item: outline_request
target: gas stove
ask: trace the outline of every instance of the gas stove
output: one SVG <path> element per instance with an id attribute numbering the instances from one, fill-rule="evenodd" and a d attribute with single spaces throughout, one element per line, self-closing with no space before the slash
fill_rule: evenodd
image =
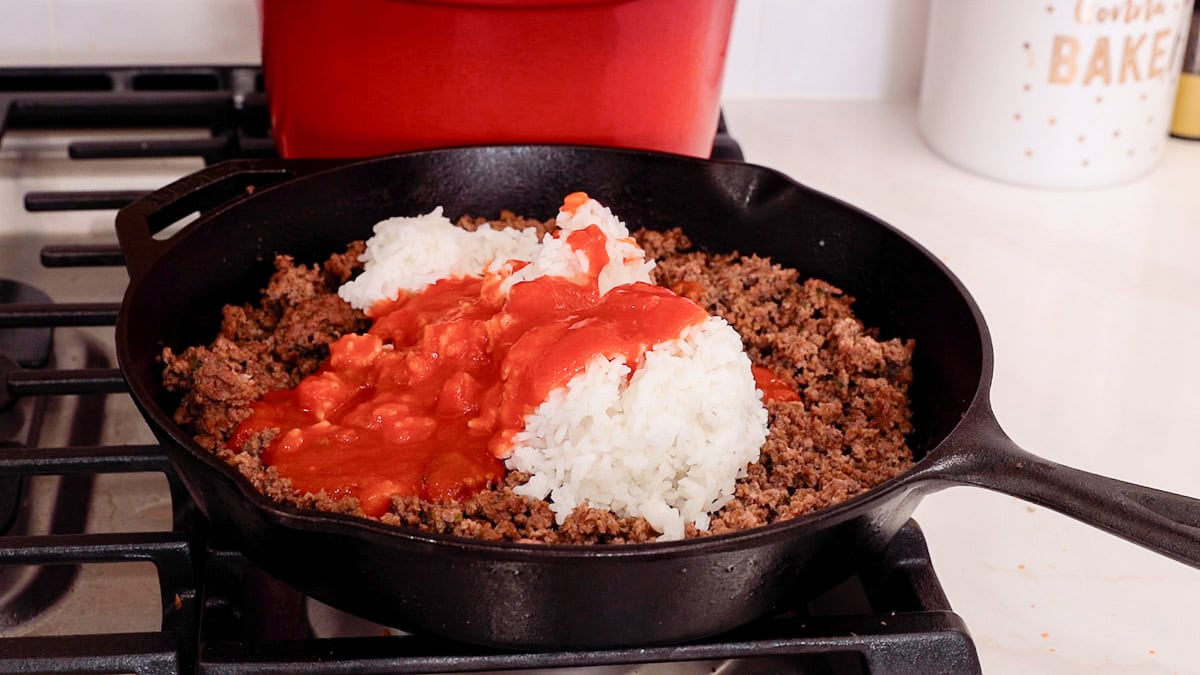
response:
<path id="1" fill-rule="evenodd" d="M 880 561 L 819 598 L 722 636 L 688 644 L 646 648 L 534 653 L 489 650 L 381 627 L 304 597 L 222 545 L 176 480 L 166 457 L 124 390 L 113 352 L 112 327 L 127 278 L 112 230 L 113 209 L 204 165 L 230 158 L 273 156 L 260 73 L 253 67 L 124 68 L 0 70 L 0 366 L 7 387 L 0 389 L 0 671 L 257 673 L 262 672 L 466 672 L 569 668 L 575 673 L 972 672 L 980 668 L 970 635 L 941 590 L 918 525 L 909 522 Z M 714 157 L 741 160 L 741 150 L 722 124 L 714 144 Z"/>

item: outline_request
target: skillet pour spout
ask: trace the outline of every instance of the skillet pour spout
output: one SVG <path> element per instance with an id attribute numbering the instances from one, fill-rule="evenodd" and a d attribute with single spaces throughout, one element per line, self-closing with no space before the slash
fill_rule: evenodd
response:
<path id="1" fill-rule="evenodd" d="M 116 328 L 117 355 L 134 400 L 166 448 L 181 480 L 219 534 L 269 573 L 326 603 L 379 623 L 478 644 L 523 649 L 609 647 L 675 643 L 721 633 L 777 610 L 779 603 L 813 596 L 875 560 L 928 492 L 957 484 L 982 486 L 1045 505 L 1193 566 L 1200 566 L 1200 501 L 1087 474 L 1028 454 L 1009 440 L 991 415 L 988 397 L 992 368 L 991 340 L 978 308 L 958 279 L 921 245 L 874 217 L 764 167 L 638 151 L 572 146 L 492 146 L 423 151 L 352 162 L 244 160 L 214 165 L 133 203 L 118 214 L 117 231 L 131 277 Z M 171 417 L 178 401 L 162 384 L 160 351 L 209 342 L 219 329 L 222 305 L 251 301 L 266 284 L 276 252 L 310 264 L 370 234 L 374 224 L 388 217 L 423 213 L 440 204 L 448 217 L 498 214 L 501 208 L 540 218 L 555 213 L 562 196 L 583 189 L 635 227 L 665 230 L 679 225 L 698 246 L 713 252 L 755 253 L 834 284 L 856 298 L 856 314 L 883 336 L 915 339 L 911 445 L 917 462 L 906 473 L 836 506 L 761 528 L 685 541 L 621 546 L 576 547 L 482 542 L 401 529 L 371 521 L 280 505 L 261 494 L 238 471 L 197 445 Z M 203 215 L 168 238 L 153 236 L 193 210 Z"/>

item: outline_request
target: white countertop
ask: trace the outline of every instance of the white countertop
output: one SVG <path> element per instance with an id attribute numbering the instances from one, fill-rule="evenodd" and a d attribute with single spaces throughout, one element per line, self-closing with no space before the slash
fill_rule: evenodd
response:
<path id="1" fill-rule="evenodd" d="M 749 161 L 776 168 L 800 182 L 861 207 L 906 232 L 943 259 L 971 291 L 988 322 L 994 343 L 995 369 L 992 397 L 997 418 L 1015 441 L 1036 454 L 1067 465 L 1174 492 L 1200 497 L 1200 272 L 1200 142 L 1169 139 L 1162 164 L 1150 174 L 1125 186 L 1089 191 L 1055 191 L 1012 186 L 976 176 L 942 160 L 924 144 L 917 129 L 914 102 L 740 101 L 725 103 L 726 121 Z M 971 629 L 985 672 L 1185 673 L 1200 670 L 1200 572 L 1048 510 L 981 489 L 955 488 L 926 497 L 914 515 L 926 533 L 936 569 L 952 605 Z"/>

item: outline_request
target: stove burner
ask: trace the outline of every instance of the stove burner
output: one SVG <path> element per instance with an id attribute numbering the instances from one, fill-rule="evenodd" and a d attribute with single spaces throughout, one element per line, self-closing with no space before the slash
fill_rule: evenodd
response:
<path id="1" fill-rule="evenodd" d="M 0 476 L 0 535 L 13 533 L 21 511 L 21 500 L 24 492 L 23 480 L 18 476 Z M 10 441 L 0 441 L 0 457 L 7 451 L 22 447 L 18 444 Z M 0 568 L 0 596 L 6 586 L 4 580 L 6 572 Z"/>
<path id="2" fill-rule="evenodd" d="M 4 385 L 0 390 L 0 413 L 7 411 L 17 400 L 16 396 L 12 394 L 7 385 L 8 383 L 10 374 L 20 369 L 20 365 L 7 356 L 3 351 L 0 351 L 0 380 Z"/>
<path id="3" fill-rule="evenodd" d="M 0 452 L 9 447 L 20 447 L 15 441 L 27 425 L 27 411 L 15 406 L 19 398 L 8 388 L 10 375 L 21 370 L 22 366 L 34 368 L 44 366 L 49 362 L 52 343 L 52 328 L 0 328 L 0 439 L 4 439 Z M 0 534 L 12 531 L 18 519 L 24 488 L 22 477 L 0 475 Z M 23 303 L 50 303 L 49 295 L 33 286 L 9 279 L 0 279 L 0 305 Z M 2 582 L 13 574 L 9 572 L 0 577 L 0 586 L 8 586 Z"/>
<path id="4" fill-rule="evenodd" d="M 26 368 L 39 368 L 45 366 L 49 360 L 52 346 L 52 329 L 47 327 L 0 327 L 0 354 L 5 356 Z M 0 279 L 0 305 L 13 304 L 42 304 L 51 302 L 50 297 L 40 289 L 21 282 L 9 279 Z"/>

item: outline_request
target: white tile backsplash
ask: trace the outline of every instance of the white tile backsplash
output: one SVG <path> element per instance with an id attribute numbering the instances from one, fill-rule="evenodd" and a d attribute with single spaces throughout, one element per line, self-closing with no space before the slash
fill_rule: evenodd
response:
<path id="1" fill-rule="evenodd" d="M 929 0 L 739 0 L 727 61 L 724 93 L 726 98 L 913 98 L 917 95 Z M 0 0 L 0 66 L 254 63 L 259 60 L 259 19 L 255 0 Z"/>
<path id="2" fill-rule="evenodd" d="M 0 0 L 0 66 L 176 64 L 218 64 L 255 63 L 259 61 L 259 20 L 255 0 Z"/>

